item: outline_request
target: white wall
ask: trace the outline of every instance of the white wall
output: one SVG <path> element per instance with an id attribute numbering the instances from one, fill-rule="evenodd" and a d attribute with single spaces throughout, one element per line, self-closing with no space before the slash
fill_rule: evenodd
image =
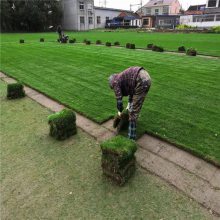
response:
<path id="1" fill-rule="evenodd" d="M 96 9 L 95 7 L 95 28 L 105 28 L 106 21 L 106 17 L 109 17 L 110 20 L 113 19 L 113 18 L 118 16 L 121 12 L 119 11 L 108 10 Z M 97 16 L 100 16 L 101 18 L 101 23 L 99 24 L 97 24 Z"/>
<path id="2" fill-rule="evenodd" d="M 220 21 L 203 22 L 193 22 L 193 15 L 189 15 L 187 16 L 181 16 L 180 19 L 180 24 L 183 24 L 195 27 L 208 28 L 216 26 L 220 26 Z"/>

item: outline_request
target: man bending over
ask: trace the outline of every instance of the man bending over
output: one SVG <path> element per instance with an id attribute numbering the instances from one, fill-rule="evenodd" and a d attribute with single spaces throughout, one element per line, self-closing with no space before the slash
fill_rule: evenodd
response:
<path id="1" fill-rule="evenodd" d="M 151 84 L 151 79 L 147 71 L 142 67 L 131 67 L 118 74 L 114 74 L 110 76 L 109 81 L 110 86 L 114 91 L 116 96 L 117 102 L 117 107 L 119 116 L 120 116 L 122 111 L 123 111 L 123 102 L 122 100 L 124 96 L 128 96 L 128 104 L 127 108 L 129 112 L 129 120 L 128 137 L 131 139 L 135 140 L 136 138 L 136 126 L 139 113 L 141 109 L 146 96 L 150 88 Z"/>

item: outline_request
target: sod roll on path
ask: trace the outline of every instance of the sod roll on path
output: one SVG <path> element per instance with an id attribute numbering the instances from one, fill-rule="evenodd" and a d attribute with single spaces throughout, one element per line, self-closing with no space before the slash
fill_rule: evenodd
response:
<path id="1" fill-rule="evenodd" d="M 16 78 L 34 88 L 63 103 L 93 120 L 100 123 L 114 116 L 116 112 L 116 103 L 113 91 L 108 87 L 108 77 L 113 73 L 120 72 L 130 66 L 142 66 L 147 69 L 151 76 L 152 80 L 152 85 L 147 98 L 142 109 L 138 123 L 138 134 L 141 135 L 146 131 L 174 143 L 191 152 L 212 162 L 220 164 L 220 125 L 219 121 L 220 115 L 220 74 L 220 64 L 219 60 L 208 59 L 199 57 L 179 56 L 175 55 L 141 51 L 129 50 L 124 48 L 120 48 L 90 45 L 91 46 L 84 45 L 68 44 L 64 45 L 53 42 L 46 42 L 43 44 L 38 41 L 29 43 L 21 44 L 14 42 L 2 43 L 2 47 L 1 70 L 11 76 Z"/>

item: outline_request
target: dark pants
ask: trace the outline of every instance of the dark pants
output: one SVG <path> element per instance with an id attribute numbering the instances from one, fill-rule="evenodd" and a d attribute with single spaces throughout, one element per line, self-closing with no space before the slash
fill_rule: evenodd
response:
<path id="1" fill-rule="evenodd" d="M 132 98 L 132 106 L 130 110 L 129 111 L 129 126 L 128 137 L 131 139 L 136 139 L 136 126 L 137 120 L 143 104 L 146 96 L 150 88 L 151 84 L 151 79 L 149 75 L 146 70 L 142 69 L 139 74 L 137 78 L 137 83 L 136 85 L 134 94 Z"/>

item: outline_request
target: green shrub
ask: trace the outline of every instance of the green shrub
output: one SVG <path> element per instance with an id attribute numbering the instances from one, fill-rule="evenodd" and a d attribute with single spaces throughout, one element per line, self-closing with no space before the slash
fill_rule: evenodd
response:
<path id="1" fill-rule="evenodd" d="M 85 39 L 84 38 L 83 43 L 86 43 L 87 41 L 87 39 Z"/>
<path id="2" fill-rule="evenodd" d="M 155 45 L 151 44 L 148 44 L 147 47 L 147 49 L 153 49 L 151 48 Z"/>
<path id="3" fill-rule="evenodd" d="M 24 40 L 22 39 L 21 38 L 19 42 L 21 43 L 24 43 Z"/>
<path id="4" fill-rule="evenodd" d="M 40 38 L 40 42 L 44 42 L 44 38 Z"/>
<path id="5" fill-rule="evenodd" d="M 114 41 L 114 46 L 120 46 L 120 44 L 117 40 L 115 43 Z"/>
<path id="6" fill-rule="evenodd" d="M 48 122 L 50 126 L 50 136 L 51 136 L 58 140 L 64 140 L 73 135 L 77 133 L 76 122 L 76 114 L 71 110 L 67 109 L 63 109 L 63 110 L 57 113 L 48 116 Z"/>
<path id="7" fill-rule="evenodd" d="M 193 48 L 189 48 L 186 53 L 188 56 L 196 56 L 197 55 L 197 51 Z"/>
<path id="8" fill-rule="evenodd" d="M 213 26 L 211 30 L 215 33 L 220 33 L 220 26 L 215 26 L 214 28 Z"/>
<path id="9" fill-rule="evenodd" d="M 106 42 L 106 46 L 108 47 L 111 47 L 111 42 Z"/>
<path id="10" fill-rule="evenodd" d="M 119 185 L 123 185 L 131 176 L 134 173 L 135 169 L 135 157 L 134 155 L 137 149 L 137 146 L 135 142 L 122 136 L 116 136 L 111 139 L 106 141 L 101 144 L 102 156 L 101 164 L 103 172 L 103 174 L 109 178 L 114 182 Z"/>
<path id="11" fill-rule="evenodd" d="M 97 40 L 96 43 L 98 45 L 102 44 L 101 40 Z"/>
<path id="12" fill-rule="evenodd" d="M 164 51 L 163 47 L 158 46 L 154 45 L 153 44 L 152 51 L 160 52 L 164 52 Z"/>
<path id="13" fill-rule="evenodd" d="M 175 28 L 178 30 L 187 30 L 195 28 L 193 27 L 188 25 L 182 24 L 180 25 L 179 25 Z"/>
<path id="14" fill-rule="evenodd" d="M 11 83 L 13 84 L 8 84 L 7 89 L 7 97 L 8 99 L 12 99 L 21 98 L 25 96 L 24 86 L 20 83 Z"/>
<path id="15" fill-rule="evenodd" d="M 70 39 L 69 42 L 70 43 L 75 43 L 76 41 L 75 37 L 74 39 Z"/>
<path id="16" fill-rule="evenodd" d="M 130 43 L 126 43 L 126 48 L 129 49 L 130 49 L 131 45 Z"/>
<path id="17" fill-rule="evenodd" d="M 182 53 L 183 51 L 185 53 L 186 52 L 186 48 L 183 46 L 182 46 L 178 48 L 178 52 Z"/>

